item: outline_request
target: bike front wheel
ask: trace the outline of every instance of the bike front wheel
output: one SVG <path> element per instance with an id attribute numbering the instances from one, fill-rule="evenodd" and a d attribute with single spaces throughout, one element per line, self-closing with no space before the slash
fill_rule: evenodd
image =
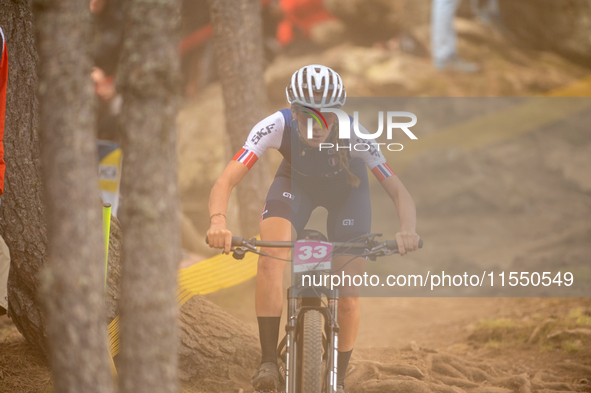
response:
<path id="1" fill-rule="evenodd" d="M 301 338 L 302 356 L 301 370 L 302 374 L 300 388 L 300 393 L 322 393 L 323 377 L 323 372 L 325 368 L 323 366 L 323 321 L 322 314 L 318 311 L 312 310 L 306 312 L 303 317 L 303 333 Z"/>

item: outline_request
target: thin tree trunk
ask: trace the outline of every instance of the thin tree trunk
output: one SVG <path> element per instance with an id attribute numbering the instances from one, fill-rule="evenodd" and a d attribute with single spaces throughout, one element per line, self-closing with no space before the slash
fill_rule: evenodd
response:
<path id="1" fill-rule="evenodd" d="M 29 342 L 43 353 L 47 354 L 45 330 L 45 323 L 37 298 L 38 281 L 37 272 L 43 266 L 46 255 L 46 237 L 45 214 L 40 169 L 40 154 L 37 130 L 38 104 L 36 96 L 37 84 L 37 54 L 32 10 L 30 1 L 0 0 L 0 23 L 6 36 L 9 61 L 9 69 L 4 138 L 6 168 L 5 189 L 2 199 L 0 214 L 0 231 L 10 251 L 11 257 L 11 266 L 8 283 L 9 314 L 18 329 Z"/>
<path id="2" fill-rule="evenodd" d="M 265 117 L 267 100 L 263 74 L 263 65 L 264 57 L 262 41 L 262 29 L 260 0 L 208 0 L 213 24 L 218 74 L 222 84 L 225 106 L 226 128 L 233 155 L 241 149 L 252 127 Z M 240 223 L 243 236 L 250 236 L 258 233 L 258 224 L 268 184 L 269 176 L 264 162 L 260 162 L 250 170 L 248 175 L 237 187 L 240 210 Z"/>
<path id="3" fill-rule="evenodd" d="M 177 183 L 175 119 L 177 110 L 178 71 L 177 42 L 178 5 L 176 1 L 130 0 L 127 8 L 126 35 L 120 68 L 121 78 L 120 85 L 124 100 L 122 118 L 125 131 L 123 145 L 122 190 L 123 259 L 121 309 L 121 358 L 120 376 L 122 392 L 163 393 L 177 391 L 177 355 L 178 341 L 176 323 L 177 310 L 176 291 L 177 266 L 180 261 L 180 227 Z"/>
<path id="4" fill-rule="evenodd" d="M 257 333 L 242 322 L 222 310 L 204 297 L 196 295 L 190 299 L 180 308 L 178 317 L 180 345 L 178 349 L 179 357 L 179 379 L 187 386 L 198 392 L 238 392 L 241 388 L 245 392 L 253 391 L 250 382 L 253 372 L 259 367 L 260 347 Z M 108 308 L 108 319 L 112 321 L 119 313 L 120 286 L 121 278 L 122 229 L 118 219 L 112 219 L 109 255 L 109 274 L 107 304 Z M 114 359 L 119 364 L 119 354 Z"/>
<path id="5" fill-rule="evenodd" d="M 95 122 L 92 85 L 89 77 L 91 63 L 88 51 L 90 16 L 87 3 L 76 0 L 55 0 L 43 4 L 36 15 L 40 61 L 39 81 L 42 158 L 48 216 L 49 244 L 50 250 L 47 265 L 41 276 L 43 297 L 46 310 L 50 358 L 55 390 L 59 392 L 113 392 L 108 353 L 103 294 L 104 265 L 101 214 L 97 174 L 98 156 L 93 128 Z"/>

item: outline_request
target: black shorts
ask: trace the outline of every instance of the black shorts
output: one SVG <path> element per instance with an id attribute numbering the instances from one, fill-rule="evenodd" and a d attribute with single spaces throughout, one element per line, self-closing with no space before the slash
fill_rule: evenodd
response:
<path id="1" fill-rule="evenodd" d="M 367 173 L 367 171 L 354 173 L 360 178 L 360 185 L 356 188 L 346 183 L 334 185 L 324 185 L 320 183 L 305 186 L 287 177 L 277 176 L 270 187 L 260 221 L 272 217 L 281 217 L 287 219 L 299 234 L 305 227 L 314 209 L 321 206 L 327 209 L 328 213 L 327 224 L 327 234 L 329 241 L 345 242 L 369 233 L 371 228 L 371 205 Z"/>

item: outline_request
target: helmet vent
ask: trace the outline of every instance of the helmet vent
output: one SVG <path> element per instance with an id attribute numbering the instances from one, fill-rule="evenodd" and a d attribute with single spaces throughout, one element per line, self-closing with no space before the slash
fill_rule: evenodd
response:
<path id="1" fill-rule="evenodd" d="M 346 93 L 340 76 L 333 70 L 325 66 L 315 64 L 303 67 L 297 71 L 292 75 L 291 82 L 286 89 L 286 93 L 288 101 L 291 105 L 298 105 L 311 106 L 317 108 L 331 107 L 336 108 L 340 107 L 345 104 L 346 98 Z"/>

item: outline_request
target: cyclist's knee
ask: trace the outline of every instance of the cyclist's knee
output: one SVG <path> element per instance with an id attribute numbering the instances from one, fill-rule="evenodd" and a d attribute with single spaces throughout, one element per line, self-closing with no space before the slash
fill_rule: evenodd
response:
<path id="1" fill-rule="evenodd" d="M 272 252 L 268 252 L 269 256 L 260 256 L 258 263 L 258 274 L 277 275 L 282 275 L 285 268 L 285 262 L 277 259 L 277 258 L 286 259 L 289 255 L 289 253 L 279 253 L 271 251 Z"/>

